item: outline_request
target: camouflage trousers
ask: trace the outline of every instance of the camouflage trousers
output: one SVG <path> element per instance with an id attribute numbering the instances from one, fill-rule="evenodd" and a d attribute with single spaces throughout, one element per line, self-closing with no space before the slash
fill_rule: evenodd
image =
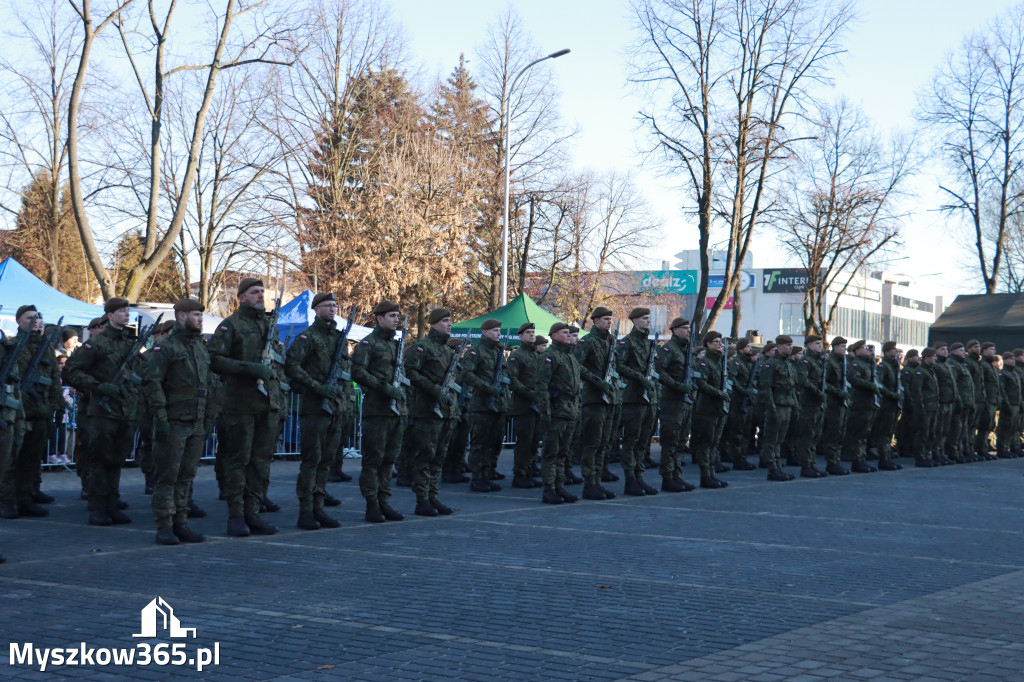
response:
<path id="1" fill-rule="evenodd" d="M 580 439 L 582 451 L 581 458 L 581 471 L 586 485 L 600 485 L 602 472 L 606 466 L 612 438 L 616 425 L 614 405 L 601 402 L 583 405 L 582 416 L 578 421 L 581 435 Z"/>
<path id="2" fill-rule="evenodd" d="M 471 412 L 469 416 L 470 430 L 470 447 L 468 463 L 474 480 L 488 480 L 489 473 L 495 469 L 502 446 L 507 419 L 507 413 L 488 412 Z"/>
<path id="3" fill-rule="evenodd" d="M 936 418 L 935 427 L 931 435 L 930 449 L 935 455 L 958 456 L 953 452 L 947 452 L 947 441 L 951 426 L 953 410 L 953 403 L 940 403 Z"/>
<path id="4" fill-rule="evenodd" d="M 996 431 L 996 447 L 998 455 L 1010 452 L 1016 448 L 1019 435 L 1018 420 L 1019 412 L 1015 409 L 1000 409 Z"/>
<path id="5" fill-rule="evenodd" d="M 911 456 L 917 461 L 931 460 L 932 455 L 930 447 L 933 442 L 932 435 L 935 428 L 935 423 L 938 409 L 921 406 L 904 416 L 909 416 L 908 428 L 904 431 L 909 445 L 907 454 Z"/>
<path id="6" fill-rule="evenodd" d="M 426 501 L 438 495 L 443 462 L 448 449 L 448 444 L 457 420 L 428 417 L 416 419 L 407 437 L 411 437 L 413 450 L 412 476 L 413 482 L 412 488 L 418 502 Z"/>
<path id="7" fill-rule="evenodd" d="M 466 463 L 467 453 L 470 443 L 471 423 L 470 416 L 464 413 L 453 425 L 447 450 L 442 467 L 443 471 L 447 473 L 461 474 Z"/>
<path id="8" fill-rule="evenodd" d="M 386 416 L 364 416 L 362 421 L 363 429 L 361 468 L 359 479 L 360 492 L 364 498 L 370 501 L 387 502 L 391 495 L 392 467 L 402 447 L 402 440 L 406 427 L 407 418 L 395 415 Z"/>
<path id="9" fill-rule="evenodd" d="M 867 440 L 872 428 L 877 410 L 870 409 L 851 409 L 848 414 L 846 431 L 841 453 L 846 461 L 857 462 L 865 461 L 867 452 Z"/>
<path id="10" fill-rule="evenodd" d="M 414 432 L 416 420 L 409 418 L 405 425 L 400 447 L 394 465 L 398 476 L 410 480 L 413 478 L 413 471 L 417 445 Z"/>
<path id="11" fill-rule="evenodd" d="M 841 404 L 827 403 L 822 429 L 821 444 L 828 463 L 832 464 L 841 462 L 842 448 L 847 429 L 849 410 Z"/>
<path id="12" fill-rule="evenodd" d="M 186 523 L 193 482 L 201 459 L 206 439 L 206 434 L 203 422 L 170 421 L 170 432 L 166 441 L 153 441 L 152 458 L 154 489 L 151 502 L 156 525 Z"/>
<path id="13" fill-rule="evenodd" d="M 896 426 L 898 413 L 898 409 L 880 409 L 877 413 L 871 430 L 871 434 L 868 445 L 877 450 L 880 462 L 891 459 L 892 453 L 892 443 Z"/>
<path id="14" fill-rule="evenodd" d="M 571 419 L 552 419 L 545 432 L 541 466 L 541 476 L 544 488 L 549 489 L 564 487 L 566 462 L 570 461 L 572 441 L 577 419 Z"/>
<path id="15" fill-rule="evenodd" d="M 343 416 L 338 409 L 334 414 L 321 413 L 301 416 L 300 421 L 301 434 L 300 439 L 301 462 L 296 482 L 296 493 L 298 498 L 300 513 L 323 509 L 326 492 L 327 477 L 338 451 L 342 433 L 340 428 Z"/>
<path id="16" fill-rule="evenodd" d="M 971 405 L 965 405 L 962 411 L 960 426 L 960 454 L 970 454 L 974 453 L 973 442 L 974 433 L 973 426 L 975 422 L 975 408 L 973 404 Z"/>
<path id="17" fill-rule="evenodd" d="M 270 465 L 276 445 L 281 423 L 277 411 L 258 414 L 224 414 L 219 423 L 221 429 L 219 433 L 220 444 L 217 458 L 222 460 L 223 493 L 227 500 L 229 517 L 256 516 L 259 512 L 259 508 L 265 494 L 270 472 Z"/>
<path id="18" fill-rule="evenodd" d="M 726 414 L 716 415 L 694 414 L 692 421 L 691 444 L 694 459 L 699 466 L 702 478 L 713 477 L 715 472 L 715 464 L 718 458 L 718 447 L 726 421 Z"/>
<path id="19" fill-rule="evenodd" d="M 0 486 L 5 478 L 10 466 L 12 459 L 15 436 L 16 422 L 11 422 L 6 429 L 0 431 Z M 7 502 L 6 501 L 0 493 L 0 502 Z M 16 498 L 12 503 L 17 502 Z"/>
<path id="20" fill-rule="evenodd" d="M 944 450 L 948 457 L 955 458 L 963 456 L 963 446 L 962 448 L 964 423 L 965 418 L 964 411 L 953 405 L 951 411 L 949 419 L 949 429 L 947 430 L 945 442 L 943 446 Z"/>
<path id="21" fill-rule="evenodd" d="M 743 402 L 743 397 L 737 395 L 732 402 L 732 408 L 726 418 L 726 425 L 724 429 L 719 448 L 725 461 L 732 461 L 736 458 L 746 458 L 755 423 L 754 406 L 749 404 L 745 413 L 739 409 Z"/>
<path id="22" fill-rule="evenodd" d="M 135 460 L 144 476 L 145 486 L 155 486 L 155 471 L 154 452 L 156 448 L 154 441 L 154 419 L 147 411 L 139 422 L 139 434 L 138 445 L 135 452 Z"/>
<path id="23" fill-rule="evenodd" d="M 116 505 L 122 465 L 132 451 L 136 427 L 134 421 L 125 421 L 103 417 L 95 416 L 89 418 L 88 425 L 89 472 L 88 477 L 88 503 L 90 511 L 104 511 Z"/>
<path id="24" fill-rule="evenodd" d="M 14 437 L 7 470 L 0 483 L 0 501 L 11 504 L 31 500 L 32 495 L 37 486 L 37 479 L 41 477 L 41 464 L 46 454 L 50 423 L 47 419 L 33 419 L 24 420 L 20 447 L 17 447 L 17 421 L 13 427 L 12 437 Z"/>
<path id="25" fill-rule="evenodd" d="M 623 429 L 621 462 L 623 471 L 626 478 L 641 478 L 645 470 L 645 460 L 650 452 L 651 441 L 656 419 L 657 405 L 644 403 L 629 403 L 622 406 L 622 425 Z"/>
<path id="26" fill-rule="evenodd" d="M 816 466 L 816 454 L 822 431 L 824 414 L 820 403 L 805 403 L 800 405 L 797 421 L 797 433 L 794 447 L 796 456 L 801 462 L 802 468 L 810 468 Z"/>
<path id="27" fill-rule="evenodd" d="M 661 457 L 659 465 L 659 472 L 662 478 L 672 478 L 681 477 L 684 451 L 689 433 L 692 411 L 692 406 L 680 400 L 665 401 L 661 403 L 660 417 L 661 421 L 660 441 L 661 445 Z M 600 472 L 598 472 L 598 484 L 600 481 Z"/>
<path id="28" fill-rule="evenodd" d="M 781 447 L 788 432 L 793 410 L 792 406 L 779 405 L 767 410 L 765 417 L 764 437 L 762 447 L 762 455 L 769 469 L 780 469 L 782 465 L 781 460 Z"/>
<path id="29" fill-rule="evenodd" d="M 995 425 L 995 419 L 996 407 L 987 403 L 976 406 L 975 421 L 974 450 L 976 454 L 984 455 L 988 455 L 990 446 L 990 442 L 989 437 Z"/>
<path id="30" fill-rule="evenodd" d="M 531 412 L 530 414 L 516 415 L 513 420 L 513 424 L 516 441 L 514 452 L 513 475 L 518 478 L 532 478 L 543 433 L 540 427 L 540 416 Z"/>

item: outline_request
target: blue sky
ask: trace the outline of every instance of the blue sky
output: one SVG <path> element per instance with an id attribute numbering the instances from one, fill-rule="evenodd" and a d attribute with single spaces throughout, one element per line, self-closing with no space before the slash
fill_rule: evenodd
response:
<path id="1" fill-rule="evenodd" d="M 680 195 L 671 188 L 671 182 L 641 167 L 637 147 L 641 135 L 633 118 L 640 104 L 626 83 L 625 49 L 633 38 L 628 2 L 601 0 L 516 0 L 511 3 L 536 43 L 539 56 L 568 46 L 573 53 L 550 63 L 562 91 L 561 108 L 563 117 L 581 128 L 574 144 L 574 159 L 580 167 L 636 169 L 643 192 L 664 222 L 662 243 L 646 265 L 657 267 L 679 250 L 696 247 L 696 232 L 689 218 L 679 210 Z M 847 52 L 835 74 L 831 97 L 844 96 L 861 106 L 880 128 L 912 128 L 917 93 L 928 83 L 944 53 L 957 47 L 965 33 L 979 27 L 1014 4 L 1011 0 L 860 0 L 857 4 L 860 19 L 846 39 Z M 487 27 L 506 7 L 502 2 L 453 0 L 392 0 L 395 17 L 405 25 L 411 59 L 421 64 L 428 75 L 449 73 L 463 51 L 470 57 L 482 43 Z M 964 237 L 933 210 L 939 201 L 936 176 L 927 170 L 913 183 L 918 198 L 907 206 L 911 210 L 904 231 L 906 259 L 891 264 L 892 268 L 916 276 L 940 293 L 966 292 L 977 286 L 963 266 L 971 262 L 972 252 L 959 249 Z M 786 262 L 786 256 L 767 231 L 754 241 L 755 266 L 776 266 Z"/>

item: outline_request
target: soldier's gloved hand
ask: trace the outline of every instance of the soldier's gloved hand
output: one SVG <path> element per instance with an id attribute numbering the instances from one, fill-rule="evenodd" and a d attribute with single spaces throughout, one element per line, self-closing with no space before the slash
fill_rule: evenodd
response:
<path id="1" fill-rule="evenodd" d="M 438 400 L 441 406 L 448 406 L 452 404 L 452 396 L 448 392 L 444 391 L 440 391 L 438 395 Z"/>
<path id="2" fill-rule="evenodd" d="M 653 391 L 655 388 L 654 382 L 644 376 L 641 380 L 641 383 L 647 391 Z"/>
<path id="3" fill-rule="evenodd" d="M 613 391 L 612 385 L 608 382 L 603 380 L 599 380 L 598 384 L 602 392 L 608 395 L 611 395 Z"/>
<path id="4" fill-rule="evenodd" d="M 170 424 L 165 420 L 156 420 L 154 426 L 154 440 L 158 442 L 166 442 L 170 436 Z"/>
<path id="5" fill-rule="evenodd" d="M 245 364 L 245 366 L 251 376 L 265 381 L 271 379 L 273 375 L 271 368 L 267 365 L 260 362 L 249 362 Z"/>
<path id="6" fill-rule="evenodd" d="M 339 396 L 340 390 L 338 386 L 333 384 L 322 383 L 317 387 L 316 392 L 318 395 L 324 398 L 335 398 Z"/>
<path id="7" fill-rule="evenodd" d="M 403 400 L 405 396 L 404 392 L 400 389 L 393 385 L 389 384 L 385 386 L 385 391 L 389 398 L 396 400 Z"/>
<path id="8" fill-rule="evenodd" d="M 537 390 L 530 393 L 529 395 L 533 402 L 540 406 L 543 402 L 546 396 L 545 391 Z"/>
<path id="9" fill-rule="evenodd" d="M 849 400 L 850 396 L 849 392 L 847 391 L 839 391 L 839 396 L 841 400 L 845 401 Z"/>
<path id="10" fill-rule="evenodd" d="M 114 383 L 104 382 L 97 387 L 97 390 L 101 395 L 112 398 L 116 398 L 121 396 L 120 390 Z"/>
<path id="11" fill-rule="evenodd" d="M 502 391 L 500 388 L 496 387 L 491 384 L 485 384 L 484 387 L 484 391 L 489 395 L 495 397 L 499 397 L 502 395 Z"/>

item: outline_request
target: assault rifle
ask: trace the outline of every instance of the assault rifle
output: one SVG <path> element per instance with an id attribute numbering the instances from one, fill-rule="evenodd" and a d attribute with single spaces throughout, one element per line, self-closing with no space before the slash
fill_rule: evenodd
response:
<path id="1" fill-rule="evenodd" d="M 729 377 L 727 364 L 727 360 L 730 347 L 730 343 L 727 339 L 723 339 L 724 345 L 721 362 L 722 381 L 720 389 L 727 395 L 725 399 L 727 402 L 731 399 L 732 385 L 732 381 Z"/>
<path id="2" fill-rule="evenodd" d="M 467 332 L 467 337 L 463 339 L 459 347 L 455 352 L 449 364 L 440 387 L 438 401 L 434 404 L 433 412 L 440 418 L 444 417 L 441 407 L 442 396 L 447 396 L 452 399 L 451 393 L 462 394 L 463 390 L 455 381 L 455 376 L 458 369 L 462 354 L 469 343 L 469 336 Z"/>
<path id="3" fill-rule="evenodd" d="M 902 373 L 898 361 L 894 363 L 895 367 L 896 383 L 898 397 L 897 400 L 897 406 L 901 411 L 903 407 L 905 390 L 902 381 Z M 969 374 L 968 370 L 965 368 L 961 368 L 965 373 Z"/>
<path id="4" fill-rule="evenodd" d="M 745 387 L 746 391 L 743 399 L 739 407 L 740 413 L 746 414 L 749 410 L 752 402 L 751 391 L 756 390 L 754 387 L 760 372 L 761 362 L 756 358 L 752 364 Z"/>
<path id="5" fill-rule="evenodd" d="M 29 333 L 25 333 L 20 336 L 12 347 L 8 348 L 3 362 L 0 366 L 0 389 L 3 393 L 3 398 L 0 402 L 0 406 L 17 410 L 22 406 L 21 401 L 12 396 L 13 390 L 11 383 L 20 380 L 15 371 L 17 360 L 28 341 Z M 5 430 L 11 426 L 0 418 L 0 430 Z M 2 337 L 6 341 L 6 334 Z"/>
<path id="6" fill-rule="evenodd" d="M 353 305 L 345 327 L 338 339 L 336 348 L 333 357 L 330 371 L 324 383 L 337 386 L 343 381 L 351 381 L 351 373 L 343 370 L 341 364 L 342 357 L 348 357 L 347 340 L 359 308 Z M 334 411 L 329 399 L 325 397 L 321 401 L 321 409 L 329 415 L 333 415 Z"/>
<path id="7" fill-rule="evenodd" d="M 693 367 L 694 356 L 693 351 L 693 345 L 692 340 L 687 340 L 687 344 L 684 365 L 684 375 L 683 382 L 692 385 L 696 377 L 696 373 Z M 685 394 L 683 399 L 684 403 L 690 405 L 694 404 L 694 399 L 691 391 Z"/>
<path id="8" fill-rule="evenodd" d="M 63 327 L 62 323 L 64 319 L 63 315 L 57 323 L 46 336 L 33 355 L 26 369 L 21 381 L 21 389 L 23 394 L 27 394 L 38 399 L 43 398 L 36 389 L 36 383 L 45 386 L 50 386 L 53 382 L 51 378 L 42 376 L 38 370 L 38 366 L 44 355 L 48 353 L 52 353 L 52 349 Z"/>
<path id="9" fill-rule="evenodd" d="M 848 380 L 848 355 L 844 354 L 843 356 L 842 373 L 842 380 L 843 390 L 847 396 L 843 402 L 844 407 L 850 407 L 849 393 L 851 386 Z"/>
<path id="10" fill-rule="evenodd" d="M 406 315 L 403 321 L 401 333 L 396 354 L 394 373 L 392 384 L 395 388 L 401 389 L 402 386 L 411 386 L 410 381 L 406 376 L 404 370 L 404 355 L 408 322 L 408 315 Z M 397 399 L 392 398 L 390 402 L 390 409 L 397 415 L 402 414 L 397 403 Z"/>
<path id="11" fill-rule="evenodd" d="M 504 374 L 505 361 L 505 353 L 507 349 L 508 341 L 508 336 L 504 334 L 501 352 L 496 361 L 491 385 L 500 391 L 503 391 L 503 386 L 510 383 L 510 379 Z M 487 401 L 487 408 L 492 412 L 499 412 L 496 396 L 490 395 Z"/>
<path id="12" fill-rule="evenodd" d="M 822 412 L 826 411 L 827 395 L 827 375 L 829 366 L 830 352 L 826 350 L 822 353 L 821 380 L 821 385 L 820 387 L 822 396 L 820 406 Z"/>
<path id="13" fill-rule="evenodd" d="M 278 316 L 283 296 L 284 286 L 282 283 L 279 294 L 276 300 L 274 309 L 271 313 L 267 336 L 261 356 L 260 363 L 268 367 L 272 367 L 274 362 L 283 364 L 283 359 L 279 353 L 274 349 L 274 342 L 278 337 Z M 257 379 L 256 384 L 259 391 L 264 395 L 268 395 L 267 389 L 264 383 L 263 379 Z"/>
<path id="14" fill-rule="evenodd" d="M 623 387 L 626 385 L 621 381 L 621 377 L 617 370 L 616 363 L 616 359 L 615 346 L 618 340 L 619 330 L 619 324 L 617 323 L 609 345 L 608 352 L 603 380 L 611 386 L 617 386 Z M 602 392 L 602 399 L 604 403 L 611 404 L 612 400 L 612 396 L 607 393 Z"/>
<path id="15" fill-rule="evenodd" d="M 140 327 L 137 339 L 109 382 L 116 386 L 124 398 L 129 397 L 125 388 L 125 383 L 130 382 L 137 385 L 142 383 L 142 379 L 134 371 L 134 365 L 140 358 L 140 352 L 161 321 L 164 313 L 161 313 L 153 324 L 145 327 Z M 102 396 L 98 402 L 99 406 L 107 412 L 113 412 L 109 396 Z"/>
<path id="16" fill-rule="evenodd" d="M 878 375 L 875 355 L 873 345 L 870 348 L 870 361 L 871 365 L 870 378 L 871 382 L 875 385 L 877 390 L 874 394 L 873 399 L 874 408 L 881 408 L 881 394 L 882 386 Z"/>
<path id="17" fill-rule="evenodd" d="M 649 350 L 644 377 L 646 381 L 652 383 L 660 377 L 655 370 L 655 363 L 657 348 L 656 340 L 651 340 Z M 652 398 L 648 389 L 645 386 L 642 396 L 643 400 L 647 403 L 652 403 Z"/>

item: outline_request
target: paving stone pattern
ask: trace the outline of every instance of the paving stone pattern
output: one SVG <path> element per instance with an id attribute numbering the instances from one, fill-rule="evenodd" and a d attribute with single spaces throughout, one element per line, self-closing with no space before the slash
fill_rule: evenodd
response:
<path id="1" fill-rule="evenodd" d="M 265 517 L 283 528 L 277 536 L 240 539 L 225 536 L 226 512 L 209 467 L 201 468 L 195 497 L 211 514 L 192 523 L 209 537 L 203 545 L 157 546 L 139 470 L 125 470 L 121 489 L 135 523 L 111 528 L 90 527 L 71 472 L 44 475 L 44 489 L 58 496 L 47 519 L 0 520 L 0 550 L 9 560 L 0 567 L 0 644 L 32 642 L 36 647 L 132 647 L 141 642 L 187 641 L 188 647 L 220 645 L 220 665 L 199 673 L 189 668 L 146 666 L 31 667 L 0 660 L 0 679 L 45 679 L 448 680 L 1023 680 L 1024 672 L 1024 535 L 1021 530 L 1024 459 L 785 483 L 767 483 L 763 471 L 728 473 L 729 489 L 551 506 L 540 504 L 538 492 L 506 488 L 497 494 L 470 494 L 467 485 L 443 485 L 442 499 L 459 510 L 453 517 L 428 519 L 412 516 L 412 492 L 398 488 L 392 505 L 410 515 L 403 523 L 364 524 L 356 482 L 330 485 L 345 506 L 330 511 L 344 522 L 340 530 L 296 530 L 295 462 L 275 462 L 270 494 L 284 509 Z M 158 595 L 172 605 L 183 626 L 197 629 L 196 640 L 139 640 L 139 610 Z M 510 471 L 510 453 L 504 453 L 499 470 Z"/>

